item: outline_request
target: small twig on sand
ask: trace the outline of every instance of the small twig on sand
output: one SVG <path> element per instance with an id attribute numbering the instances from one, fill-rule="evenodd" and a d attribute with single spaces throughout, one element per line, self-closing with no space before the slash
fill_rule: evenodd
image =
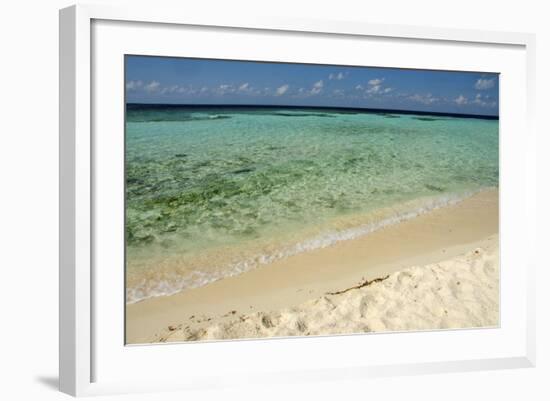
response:
<path id="1" fill-rule="evenodd" d="M 382 278 L 378 278 L 371 280 L 366 280 L 356 286 L 351 287 L 344 290 L 339 291 L 335 292 L 330 292 L 326 294 L 328 295 L 339 295 L 347 292 L 351 290 L 358 289 L 368 286 L 374 283 L 380 282 L 387 279 L 390 275 L 386 275 L 386 276 Z"/>

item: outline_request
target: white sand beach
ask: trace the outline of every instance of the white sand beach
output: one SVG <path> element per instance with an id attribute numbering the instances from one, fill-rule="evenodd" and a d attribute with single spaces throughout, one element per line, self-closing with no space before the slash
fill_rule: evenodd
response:
<path id="1" fill-rule="evenodd" d="M 370 234 L 329 247 L 293 256 L 245 273 L 171 296 L 153 298 L 127 306 L 126 340 L 128 344 L 296 336 L 391 331 L 486 327 L 499 325 L 499 253 L 498 230 L 498 190 L 489 190 L 477 194 L 456 204 L 434 210 L 410 220 L 386 227 Z"/>
<path id="2" fill-rule="evenodd" d="M 482 246 L 459 257 L 426 266 L 415 266 L 374 281 L 366 281 L 358 285 L 305 302 L 295 307 L 277 311 L 238 315 L 228 322 L 215 324 L 201 328 L 180 325 L 172 329 L 163 340 L 176 341 L 233 339 L 238 338 L 278 337 L 359 333 L 389 331 L 426 330 L 497 326 L 499 317 L 499 272 L 498 239 L 494 236 L 487 239 Z"/>

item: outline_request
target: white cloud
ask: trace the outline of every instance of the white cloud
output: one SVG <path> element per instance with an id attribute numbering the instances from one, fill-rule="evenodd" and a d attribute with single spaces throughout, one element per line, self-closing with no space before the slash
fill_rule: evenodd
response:
<path id="1" fill-rule="evenodd" d="M 322 91 L 324 84 L 322 80 L 315 82 L 310 92 L 310 94 L 315 95 L 319 94 Z"/>
<path id="2" fill-rule="evenodd" d="M 379 85 L 371 85 L 367 91 L 366 92 L 366 93 L 371 94 L 375 94 L 381 91 L 381 86 Z"/>
<path id="3" fill-rule="evenodd" d="M 288 90 L 290 86 L 288 84 L 284 84 L 276 89 L 276 96 L 280 96 L 286 93 Z"/>
<path id="4" fill-rule="evenodd" d="M 141 80 L 137 80 L 137 81 L 132 80 L 126 83 L 126 89 L 131 91 L 132 90 L 136 90 L 141 87 L 142 87 L 143 83 Z"/>
<path id="5" fill-rule="evenodd" d="M 368 81 L 368 84 L 366 88 L 361 85 L 357 85 L 354 89 L 361 90 L 365 89 L 365 95 L 369 96 L 374 95 L 386 94 L 392 91 L 394 88 L 383 87 L 384 78 L 376 78 Z"/>
<path id="6" fill-rule="evenodd" d="M 180 87 L 177 85 L 173 85 L 171 86 L 162 88 L 161 93 L 161 94 L 172 93 L 176 92 L 181 93 L 185 92 L 185 88 L 184 87 Z"/>
<path id="7" fill-rule="evenodd" d="M 384 78 L 375 78 L 377 79 L 372 79 L 368 81 L 368 84 L 372 86 L 377 86 L 381 85 L 384 80 Z"/>
<path id="8" fill-rule="evenodd" d="M 468 101 L 467 97 L 463 96 L 464 95 L 459 95 L 455 100 L 454 98 L 454 102 L 459 105 L 464 105 L 468 103 Z"/>
<path id="9" fill-rule="evenodd" d="M 482 95 L 478 93 L 473 101 L 473 103 L 478 105 L 482 107 L 496 107 L 497 104 L 496 101 L 490 101 L 490 96 L 488 95 L 482 96 Z"/>
<path id="10" fill-rule="evenodd" d="M 224 95 L 227 93 L 234 93 L 236 89 L 235 88 L 233 85 L 229 84 L 221 84 L 215 89 L 215 93 L 219 95 Z"/>
<path id="11" fill-rule="evenodd" d="M 298 88 L 295 93 L 293 93 L 292 97 L 303 98 L 320 94 L 323 90 L 325 85 L 324 84 L 323 79 L 319 81 L 315 82 L 310 89 L 309 89 L 302 87 Z"/>
<path id="12" fill-rule="evenodd" d="M 474 86 L 476 90 L 484 90 L 488 89 L 493 88 L 495 84 L 495 80 L 494 78 L 490 79 L 485 79 L 481 78 L 477 80 Z"/>
<path id="13" fill-rule="evenodd" d="M 393 89 L 394 88 L 386 87 L 384 88 L 380 85 L 372 85 L 374 86 L 370 86 L 366 91 L 367 94 L 386 94 L 392 91 Z"/>
<path id="14" fill-rule="evenodd" d="M 409 95 L 409 99 L 414 101 L 428 105 L 433 103 L 439 100 L 439 99 L 433 96 L 429 93 L 427 94 L 417 94 L 410 96 Z"/>
<path id="15" fill-rule="evenodd" d="M 245 91 L 249 89 L 249 83 L 244 83 L 238 87 L 239 91 Z"/>
<path id="16" fill-rule="evenodd" d="M 151 81 L 151 82 L 144 86 L 146 91 L 151 93 L 153 92 L 157 92 L 160 88 L 160 82 L 156 81 Z"/>
<path id="17" fill-rule="evenodd" d="M 341 80 L 345 78 L 345 74 L 341 72 L 337 73 L 333 73 L 329 74 L 329 80 Z"/>
<path id="18" fill-rule="evenodd" d="M 190 86 L 188 87 L 176 85 L 170 85 L 172 86 L 161 87 L 163 88 L 158 87 L 154 87 L 149 90 L 151 92 L 157 92 L 161 94 L 162 95 L 180 94 L 181 95 L 190 95 L 195 94 L 199 92 L 199 90 Z"/>

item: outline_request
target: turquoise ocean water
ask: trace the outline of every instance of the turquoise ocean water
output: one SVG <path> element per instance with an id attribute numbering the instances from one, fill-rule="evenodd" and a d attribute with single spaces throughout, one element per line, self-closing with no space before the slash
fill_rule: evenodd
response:
<path id="1" fill-rule="evenodd" d="M 127 302 L 135 302 L 152 296 L 167 295 L 252 269 L 275 260 L 347 240 L 459 200 L 483 188 L 497 187 L 499 178 L 498 120 L 444 116 L 362 112 L 353 110 L 301 108 L 199 107 L 127 105 L 126 126 L 126 182 Z"/>

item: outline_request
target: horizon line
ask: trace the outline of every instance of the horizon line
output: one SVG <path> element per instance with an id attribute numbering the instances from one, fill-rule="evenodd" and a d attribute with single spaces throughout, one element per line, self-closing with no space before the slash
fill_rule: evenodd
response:
<path id="1" fill-rule="evenodd" d="M 391 109 L 379 108 L 357 107 L 335 106 L 300 105 L 259 104 L 213 104 L 209 103 L 199 104 L 195 103 L 191 104 L 183 103 L 152 103 L 126 102 L 126 106 L 134 105 L 143 106 L 193 107 L 201 107 L 254 108 L 284 108 L 307 109 L 337 109 L 355 111 L 379 113 L 411 114 L 424 115 L 431 115 L 468 118 L 490 119 L 495 120 L 499 119 L 499 114 L 494 115 L 490 114 L 473 114 L 446 112 L 430 111 L 403 109 Z"/>

